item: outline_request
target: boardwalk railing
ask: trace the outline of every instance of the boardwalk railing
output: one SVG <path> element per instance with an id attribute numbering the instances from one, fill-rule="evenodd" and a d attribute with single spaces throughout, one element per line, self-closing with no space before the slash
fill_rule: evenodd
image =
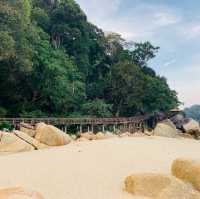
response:
<path id="1" fill-rule="evenodd" d="M 44 123 L 53 125 L 57 126 L 67 133 L 67 129 L 71 126 L 75 125 L 79 132 L 85 131 L 84 130 L 84 128 L 87 128 L 89 132 L 90 129 L 93 133 L 93 131 L 95 127 L 100 126 L 103 132 L 104 130 L 110 126 L 112 126 L 113 131 L 116 131 L 118 129 L 123 130 L 121 129 L 125 129 L 133 132 L 138 130 L 142 130 L 149 125 L 148 124 L 148 123 L 150 116 L 136 116 L 138 117 L 118 118 L 0 118 L 0 124 L 3 123 L 7 122 L 14 125 L 15 128 L 18 128 L 20 125 L 20 123 L 27 123 L 33 125 L 33 126 L 38 123 L 44 122 Z"/>
<path id="2" fill-rule="evenodd" d="M 88 124 L 92 124 L 96 125 L 101 124 L 123 124 L 136 123 L 140 123 L 146 121 L 150 117 L 146 116 L 137 116 L 139 117 L 120 118 L 0 118 L 0 123 L 8 122 L 14 125 L 15 125 L 19 124 L 23 122 L 28 123 L 34 125 L 37 123 L 43 122 L 48 124 L 57 125 L 69 125 L 78 124 L 76 125 L 83 124 L 81 125 Z"/>

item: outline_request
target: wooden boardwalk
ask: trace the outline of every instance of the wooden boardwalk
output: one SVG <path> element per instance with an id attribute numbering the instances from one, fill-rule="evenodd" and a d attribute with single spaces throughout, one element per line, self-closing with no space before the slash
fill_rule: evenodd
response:
<path id="1" fill-rule="evenodd" d="M 27 123 L 33 125 L 33 126 L 38 123 L 42 122 L 53 125 L 58 126 L 64 131 L 67 131 L 68 128 L 72 126 L 76 126 L 79 131 L 82 132 L 86 127 L 88 131 L 93 131 L 95 127 L 100 127 L 103 132 L 106 128 L 111 127 L 112 127 L 113 131 L 117 130 L 118 129 L 125 129 L 131 131 L 141 130 L 148 126 L 148 121 L 150 117 L 148 116 L 136 116 L 138 117 L 118 118 L 0 118 L 0 124 L 7 122 L 14 125 L 15 128 L 18 128 L 20 125 L 20 123 Z"/>
<path id="2" fill-rule="evenodd" d="M 81 125 L 99 125 L 103 124 L 107 125 L 112 124 L 125 124 L 142 123 L 148 120 L 150 118 L 147 116 L 137 116 L 139 117 L 120 118 L 0 118 L 0 123 L 8 122 L 14 125 L 16 125 L 22 123 L 28 123 L 34 125 L 37 123 L 43 122 L 47 124 L 58 125 Z"/>

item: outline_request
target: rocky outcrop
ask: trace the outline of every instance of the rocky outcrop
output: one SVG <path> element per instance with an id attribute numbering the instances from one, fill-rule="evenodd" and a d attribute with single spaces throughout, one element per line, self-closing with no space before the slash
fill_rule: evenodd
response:
<path id="1" fill-rule="evenodd" d="M 176 128 L 182 130 L 182 127 L 184 123 L 187 123 L 187 121 L 182 114 L 178 114 L 174 116 L 169 119 L 175 124 Z"/>
<path id="2" fill-rule="evenodd" d="M 34 150 L 34 147 L 21 139 L 14 134 L 12 133 L 2 133 L 0 139 L 0 152 L 9 153 L 21 152 L 30 151 Z"/>
<path id="3" fill-rule="evenodd" d="M 189 119 L 187 123 L 183 124 L 183 129 L 186 133 L 200 135 L 200 127 L 199 122 L 196 121 L 192 119 Z"/>
<path id="4" fill-rule="evenodd" d="M 154 135 L 157 136 L 167 137 L 171 138 L 175 138 L 177 135 L 177 130 L 175 125 L 169 120 L 166 120 L 157 124 L 155 129 L 154 130 Z"/>
<path id="5" fill-rule="evenodd" d="M 20 131 L 25 133 L 31 137 L 34 137 L 36 133 L 35 128 L 33 126 L 26 123 L 20 123 Z"/>
<path id="6" fill-rule="evenodd" d="M 67 134 L 55 127 L 51 125 L 47 125 L 44 123 L 38 123 L 36 126 L 36 132 L 35 139 L 42 143 L 47 145 L 50 146 L 60 146 L 69 144 L 71 141 L 71 137 Z"/>

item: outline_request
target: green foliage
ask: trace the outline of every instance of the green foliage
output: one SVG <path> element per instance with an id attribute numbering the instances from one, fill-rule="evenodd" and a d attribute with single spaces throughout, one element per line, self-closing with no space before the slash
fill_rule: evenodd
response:
<path id="1" fill-rule="evenodd" d="M 7 113 L 7 110 L 5 108 L 1 107 L 0 108 L 0 117 L 5 117 Z"/>
<path id="2" fill-rule="evenodd" d="M 0 130 L 5 130 L 10 131 L 14 129 L 13 125 L 9 123 L 1 123 L 0 126 Z"/>
<path id="3" fill-rule="evenodd" d="M 167 83 L 165 78 L 155 77 L 150 76 L 146 75 L 145 78 L 144 98 L 143 99 L 143 110 L 144 112 L 157 113 L 161 111 L 164 112 L 173 108 L 173 107 L 177 107 L 177 104 L 179 104 L 177 97 L 177 93 L 175 91 L 171 90 L 170 89 Z"/>
<path id="4" fill-rule="evenodd" d="M 112 115 L 111 111 L 112 109 L 112 105 L 108 104 L 106 104 L 103 100 L 97 99 L 96 100 L 83 104 L 82 109 L 83 114 L 88 116 L 105 117 L 111 117 Z"/>
<path id="5" fill-rule="evenodd" d="M 20 113 L 20 117 L 27 118 L 42 118 L 43 117 L 44 118 L 48 116 L 40 110 L 35 110 L 33 111 L 27 111 L 29 112 L 25 111 L 22 111 L 21 115 Z"/>
<path id="6" fill-rule="evenodd" d="M 5 31 L 0 31 L 0 60 L 12 58 L 10 57 L 14 56 L 15 52 L 15 42 L 12 36 L 10 36 L 9 32 Z"/>
<path id="7" fill-rule="evenodd" d="M 176 92 L 170 89 L 165 79 L 157 76 L 154 70 L 148 67 L 148 61 L 155 57 L 159 48 L 154 46 L 148 42 L 140 43 L 128 42 L 123 39 L 119 34 L 113 33 L 105 35 L 102 30 L 87 21 L 87 17 L 74 0 L 0 0 L 0 7 L 0 108 L 0 116 L 40 117 L 57 116 L 69 116 L 73 117 L 82 116 L 96 116 L 100 117 L 119 116 L 132 116 L 138 114 L 153 113 L 161 111 L 166 111 L 179 105 Z"/>

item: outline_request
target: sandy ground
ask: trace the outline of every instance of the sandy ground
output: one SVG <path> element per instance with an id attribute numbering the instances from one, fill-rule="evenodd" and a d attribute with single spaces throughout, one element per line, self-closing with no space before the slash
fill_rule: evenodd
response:
<path id="1" fill-rule="evenodd" d="M 157 172 L 166 174 L 170 174 L 170 167 L 173 160 L 178 157 L 187 157 L 200 159 L 200 142 L 188 139 L 173 139 L 154 137 L 145 137 L 141 138 L 116 138 L 98 141 L 75 143 L 62 147 L 57 148 L 10 155 L 0 157 L 0 166 L 1 170 L 0 179 L 0 187 L 21 186 L 29 188 L 41 192 L 45 197 L 45 199 L 129 199 L 137 198 L 123 191 L 123 184 L 124 178 L 132 173 L 141 172 Z"/>

